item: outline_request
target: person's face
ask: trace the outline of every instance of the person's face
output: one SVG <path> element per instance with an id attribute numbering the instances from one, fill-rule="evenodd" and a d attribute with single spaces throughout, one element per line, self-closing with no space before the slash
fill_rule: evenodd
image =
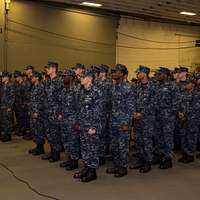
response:
<path id="1" fill-rule="evenodd" d="M 32 69 L 27 69 L 29 70 L 25 70 L 25 74 L 29 76 L 32 74 Z"/>
<path id="2" fill-rule="evenodd" d="M 143 72 L 138 72 L 137 74 L 137 78 L 140 80 L 144 79 L 146 76 L 147 75 Z"/>
<path id="3" fill-rule="evenodd" d="M 86 85 L 87 85 L 92 82 L 92 77 L 83 77 L 79 80 L 81 80 L 81 85 L 85 86 Z"/>
<path id="4" fill-rule="evenodd" d="M 112 80 L 115 80 L 116 79 L 115 75 L 116 77 L 116 72 L 112 72 L 110 75 L 110 78 L 111 76 Z"/>
<path id="5" fill-rule="evenodd" d="M 187 72 L 180 72 L 179 74 L 178 72 L 177 78 L 180 79 L 186 78 L 187 74 Z"/>
<path id="6" fill-rule="evenodd" d="M 23 80 L 26 81 L 27 80 L 27 76 L 23 76 Z"/>
<path id="7" fill-rule="evenodd" d="M 165 79 L 166 77 L 167 76 L 163 73 L 157 73 L 155 77 L 158 81 L 161 81 Z"/>
<path id="8" fill-rule="evenodd" d="M 174 73 L 173 76 L 174 80 L 177 80 L 178 78 L 178 73 Z"/>
<path id="9" fill-rule="evenodd" d="M 200 79 L 197 80 L 197 85 L 200 86 Z"/>
<path id="10" fill-rule="evenodd" d="M 34 75 L 31 79 L 31 81 L 33 84 L 36 83 L 37 79 Z"/>
<path id="11" fill-rule="evenodd" d="M 70 76 L 62 76 L 63 81 L 65 85 L 67 85 L 71 84 L 72 80 L 72 77 Z"/>
<path id="12" fill-rule="evenodd" d="M 52 67 L 48 67 L 50 68 L 47 68 L 47 75 L 51 76 L 52 74 L 56 73 L 56 68 Z"/>
<path id="13" fill-rule="evenodd" d="M 83 71 L 84 70 L 80 68 L 76 68 L 78 69 L 75 69 L 75 75 L 79 77 L 80 75 L 81 77 L 81 75 Z"/>
<path id="14" fill-rule="evenodd" d="M 99 76 L 100 79 L 106 77 L 106 73 L 105 72 L 101 72 L 100 71 Z"/>
<path id="15" fill-rule="evenodd" d="M 15 78 L 16 82 L 20 82 L 22 79 L 22 77 L 20 76 L 18 76 Z"/>
<path id="16" fill-rule="evenodd" d="M 115 80 L 120 79 L 124 77 L 124 74 L 120 71 L 116 71 L 114 74 L 114 78 Z"/>
<path id="17" fill-rule="evenodd" d="M 185 89 L 188 90 L 192 90 L 194 88 L 194 84 L 190 82 L 191 83 L 188 83 L 185 85 Z"/>
<path id="18" fill-rule="evenodd" d="M 9 81 L 9 77 L 2 77 L 2 82 L 4 83 Z"/>

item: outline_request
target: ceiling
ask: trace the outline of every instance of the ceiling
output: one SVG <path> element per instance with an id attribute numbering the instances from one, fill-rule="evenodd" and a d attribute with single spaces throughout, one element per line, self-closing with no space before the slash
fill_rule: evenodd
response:
<path id="1" fill-rule="evenodd" d="M 49 1 L 65 3 L 69 5 L 78 5 L 80 8 L 80 3 L 84 1 L 103 4 L 103 6 L 97 9 L 99 9 L 113 11 L 113 12 L 118 13 L 130 15 L 138 17 L 140 17 L 152 19 L 161 19 L 170 20 L 187 23 L 198 24 L 200 25 L 200 0 L 81 0 L 51 0 Z M 197 14 L 196 16 L 187 16 L 178 14 L 182 11 L 193 12 Z"/>

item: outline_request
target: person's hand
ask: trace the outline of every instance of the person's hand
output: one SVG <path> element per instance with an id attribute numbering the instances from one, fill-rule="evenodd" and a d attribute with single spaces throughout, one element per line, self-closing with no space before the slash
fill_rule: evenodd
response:
<path id="1" fill-rule="evenodd" d="M 38 118 L 38 113 L 33 113 L 33 118 Z"/>
<path id="2" fill-rule="evenodd" d="M 13 109 L 9 108 L 8 107 L 7 112 L 11 112 L 12 110 Z"/>
<path id="3" fill-rule="evenodd" d="M 124 124 L 122 126 L 121 124 L 120 131 L 125 132 L 127 132 L 129 129 L 128 125 Z"/>
<path id="4" fill-rule="evenodd" d="M 91 135 L 95 135 L 96 133 L 96 128 L 91 128 L 88 130 L 88 134 Z"/>
<path id="5" fill-rule="evenodd" d="M 135 112 L 133 115 L 134 119 L 139 120 L 142 118 L 142 114 L 140 113 Z"/>
<path id="6" fill-rule="evenodd" d="M 180 119 L 184 119 L 185 116 L 184 113 L 179 112 L 178 115 Z"/>
<path id="7" fill-rule="evenodd" d="M 59 114 L 58 116 L 58 120 L 62 120 L 63 118 L 62 114 Z"/>
<path id="8" fill-rule="evenodd" d="M 73 130 L 76 131 L 80 131 L 80 125 L 76 123 L 76 124 L 73 125 Z"/>

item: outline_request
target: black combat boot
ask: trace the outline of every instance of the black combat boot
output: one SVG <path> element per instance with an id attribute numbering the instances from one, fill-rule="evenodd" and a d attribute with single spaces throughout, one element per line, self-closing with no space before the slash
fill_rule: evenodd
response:
<path id="1" fill-rule="evenodd" d="M 134 160 L 133 164 L 132 164 L 128 167 L 133 170 L 135 170 L 140 169 L 143 165 L 144 163 L 142 159 L 136 157 Z"/>
<path id="2" fill-rule="evenodd" d="M 23 135 L 23 139 L 26 140 L 32 140 L 33 138 L 32 134 L 30 134 L 32 133 L 27 131 L 25 135 Z"/>
<path id="3" fill-rule="evenodd" d="M 32 150 L 32 154 L 33 156 L 37 156 L 41 155 L 45 153 L 44 149 L 44 145 L 42 144 L 37 144 L 37 147 L 36 148 Z"/>
<path id="4" fill-rule="evenodd" d="M 198 152 L 196 156 L 197 159 L 200 159 L 200 153 Z"/>
<path id="5" fill-rule="evenodd" d="M 160 165 L 161 161 L 162 163 L 162 158 L 163 156 L 158 154 L 154 154 L 153 156 L 152 165 Z"/>
<path id="6" fill-rule="evenodd" d="M 128 173 L 128 172 L 127 168 L 123 168 L 125 167 L 121 168 L 123 167 L 119 168 L 119 169 L 114 175 L 114 177 L 119 178 L 126 176 Z"/>
<path id="7" fill-rule="evenodd" d="M 75 178 L 73 179 L 80 179 L 86 175 L 89 168 L 88 168 L 86 165 L 83 169 L 78 172 L 75 173 L 73 177 Z"/>
<path id="8" fill-rule="evenodd" d="M 68 158 L 66 161 L 62 162 L 61 162 L 59 166 L 61 167 L 59 168 L 66 168 L 68 164 L 71 160 L 71 157 L 69 155 Z"/>
<path id="9" fill-rule="evenodd" d="M 56 151 L 55 149 L 52 149 L 52 156 L 49 160 L 50 163 L 52 163 L 56 162 L 60 160 L 60 151 Z"/>
<path id="10" fill-rule="evenodd" d="M 31 154 L 35 156 L 44 154 L 44 145 L 42 144 L 37 144 L 35 148 L 29 150 L 29 154 Z"/>
<path id="11" fill-rule="evenodd" d="M 194 156 L 190 156 L 186 154 L 184 155 L 183 156 L 183 157 L 179 159 L 179 162 L 181 162 L 185 164 L 188 164 L 194 162 Z"/>
<path id="12" fill-rule="evenodd" d="M 88 168 L 87 172 L 83 177 L 82 175 L 81 182 L 90 182 L 97 179 L 96 170 L 97 169 L 92 168 Z"/>
<path id="13" fill-rule="evenodd" d="M 66 164 L 68 165 L 64 168 L 68 171 L 71 171 L 77 169 L 78 167 L 78 160 L 71 160 Z"/>
<path id="14" fill-rule="evenodd" d="M 160 164 L 160 169 L 168 169 L 173 167 L 172 160 L 171 158 L 163 158 Z"/>
<path id="15" fill-rule="evenodd" d="M 112 168 L 108 168 L 106 171 L 107 174 L 114 174 L 118 173 L 119 168 L 115 167 L 110 167 Z"/>
<path id="16" fill-rule="evenodd" d="M 5 142 L 3 143 L 7 142 L 12 141 L 11 135 L 4 135 L 2 138 L 2 142 Z"/>
<path id="17" fill-rule="evenodd" d="M 51 152 L 47 154 L 46 154 L 41 157 L 42 160 L 50 160 L 48 159 L 52 158 L 53 150 L 53 148 L 50 144 Z"/>
<path id="18" fill-rule="evenodd" d="M 103 157 L 99 157 L 99 166 L 103 166 L 105 163 L 105 158 Z"/>
<path id="19" fill-rule="evenodd" d="M 178 162 L 184 163 L 185 158 L 186 160 L 187 154 L 183 153 L 182 157 L 178 159 Z"/>
<path id="20" fill-rule="evenodd" d="M 0 130 L 0 140 L 4 139 L 3 138 L 3 136 Z"/>
<path id="21" fill-rule="evenodd" d="M 151 165 L 151 163 L 149 162 L 144 162 L 143 166 L 139 169 L 139 172 L 142 173 L 147 173 L 151 171 L 152 170 Z"/>

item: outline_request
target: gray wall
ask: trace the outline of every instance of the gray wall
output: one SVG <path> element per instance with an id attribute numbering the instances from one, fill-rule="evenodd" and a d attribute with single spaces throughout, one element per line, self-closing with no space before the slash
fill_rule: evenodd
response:
<path id="1" fill-rule="evenodd" d="M 12 1 L 9 16 L 9 21 L 8 26 L 9 30 L 8 35 L 8 70 L 12 71 L 15 69 L 23 69 L 25 65 L 32 64 L 41 70 L 48 60 L 56 60 L 62 67 L 71 66 L 78 62 L 83 63 L 86 65 L 105 63 L 109 65 L 115 65 L 116 56 L 116 35 L 117 19 L 110 17 L 106 17 L 89 13 L 77 12 L 79 11 L 66 10 L 42 4 L 32 2 L 20 1 Z M 68 36 L 72 37 L 74 38 L 69 38 Z"/>

